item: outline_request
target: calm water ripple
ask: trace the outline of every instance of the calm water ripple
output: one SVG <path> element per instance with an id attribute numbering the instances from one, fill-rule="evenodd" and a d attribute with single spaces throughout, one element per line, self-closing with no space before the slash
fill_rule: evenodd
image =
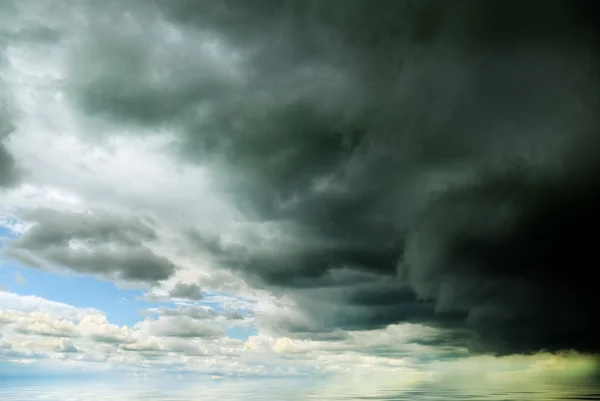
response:
<path id="1" fill-rule="evenodd" d="M 551 400 L 600 400 L 600 386 L 597 382 L 550 384 L 531 383 L 531 391 L 520 388 L 511 389 L 511 385 L 507 382 L 502 386 L 482 386 L 478 383 L 473 383 L 476 389 L 466 384 L 462 386 L 431 383 L 416 385 L 412 388 L 365 389 L 346 391 L 343 385 L 310 385 L 306 383 L 297 383 L 293 385 L 276 381 L 266 383 L 238 382 L 209 383 L 179 386 L 175 385 L 168 387 L 142 383 L 135 383 L 128 386 L 103 386 L 97 383 L 91 384 L 63 384 L 53 383 L 33 385 L 20 383 L 0 382 L 0 401 L 94 401 L 98 400 L 117 401 L 229 401 L 237 400 L 284 401 L 306 400 L 323 401 L 375 400 L 400 401 L 442 400 L 521 401 L 534 400 L 538 401 Z"/>

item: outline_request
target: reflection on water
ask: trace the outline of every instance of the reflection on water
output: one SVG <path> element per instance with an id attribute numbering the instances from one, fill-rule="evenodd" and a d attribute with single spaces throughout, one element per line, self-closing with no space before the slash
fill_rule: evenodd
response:
<path id="1" fill-rule="evenodd" d="M 280 401 L 293 400 L 427 400 L 594 400 L 600 400 L 600 387 L 598 382 L 587 381 L 575 382 L 536 382 L 529 385 L 507 383 L 492 385 L 484 385 L 475 382 L 470 385 L 461 380 L 461 385 L 454 383 L 425 382 L 406 388 L 395 388 L 363 389 L 344 390 L 344 383 L 324 384 L 318 385 L 300 382 L 291 382 L 271 379 L 254 381 L 229 381 L 200 383 L 180 385 L 172 383 L 168 386 L 137 383 L 119 387 L 97 384 L 65 384 L 51 383 L 32 385 L 13 382 L 0 382 L 0 401 L 86 401 L 99 400 L 122 401 L 183 401 L 276 400 Z"/>

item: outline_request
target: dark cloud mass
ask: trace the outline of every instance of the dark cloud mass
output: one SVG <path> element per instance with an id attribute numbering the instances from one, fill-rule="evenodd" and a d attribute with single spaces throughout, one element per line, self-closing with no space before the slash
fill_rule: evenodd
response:
<path id="1" fill-rule="evenodd" d="M 500 175 L 492 175 L 476 182 L 442 193 L 422 215 L 422 219 L 408 236 L 400 273 L 422 299 L 435 299 L 437 311 L 462 311 L 466 313 L 466 325 L 477 334 L 475 349 L 493 349 L 500 353 L 526 353 L 538 350 L 558 351 L 571 348 L 586 352 L 598 352 L 594 313 L 598 304 L 595 294 L 596 285 L 587 272 L 594 269 L 595 240 L 590 235 L 600 222 L 596 209 L 600 187 L 591 171 L 565 175 L 541 176 L 525 171 L 515 171 Z"/>
<path id="2" fill-rule="evenodd" d="M 199 232 L 190 237 L 222 267 L 240 272 L 254 285 L 266 287 L 295 299 L 307 319 L 274 322 L 278 330 L 325 335 L 341 328 L 366 329 L 403 321 L 420 322 L 452 332 L 447 344 L 468 341 L 472 350 L 502 354 L 571 349 L 586 352 L 600 352 L 594 325 L 597 304 L 594 281 L 586 271 L 596 269 L 593 233 L 599 225 L 596 207 L 600 188 L 594 178 L 598 168 L 598 35 L 592 2 L 578 1 L 321 1 L 239 0 L 221 1 L 108 2 L 99 18 L 92 18 L 71 56 L 69 94 L 81 112 L 143 127 L 166 127 L 180 134 L 181 154 L 186 160 L 212 167 L 243 213 L 262 227 L 235 245 Z M 154 279 L 169 275 L 170 265 L 161 262 Z M 179 29 L 183 35 L 171 35 L 168 26 Z"/>

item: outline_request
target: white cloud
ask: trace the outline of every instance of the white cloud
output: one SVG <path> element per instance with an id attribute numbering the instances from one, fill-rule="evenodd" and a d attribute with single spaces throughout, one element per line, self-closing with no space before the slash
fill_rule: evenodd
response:
<path id="1" fill-rule="evenodd" d="M 91 308 L 83 309 L 74 307 L 70 305 L 45 299 L 41 297 L 29 295 L 20 295 L 13 293 L 0 291 L 0 309 L 5 310 L 13 310 L 25 312 L 33 312 L 46 313 L 58 318 L 73 320 L 79 320 L 90 314 L 99 313 L 99 311 Z"/>
<path id="2" fill-rule="evenodd" d="M 43 336 L 66 337 L 73 337 L 78 336 L 75 325 L 71 320 L 57 318 L 48 313 L 32 312 L 26 312 L 6 310 L 0 310 L 0 323 L 9 329 L 24 334 L 31 334 Z"/>
<path id="3" fill-rule="evenodd" d="M 89 337 L 96 342 L 107 343 L 126 343 L 132 341 L 132 334 L 130 329 L 126 326 L 121 327 L 110 323 L 105 315 L 96 314 L 86 316 L 82 319 L 80 321 L 77 326 L 78 330 L 81 334 Z"/>

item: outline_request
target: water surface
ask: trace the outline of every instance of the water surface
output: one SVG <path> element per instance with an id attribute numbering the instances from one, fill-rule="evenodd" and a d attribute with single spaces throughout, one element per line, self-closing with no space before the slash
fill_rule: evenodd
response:
<path id="1" fill-rule="evenodd" d="M 329 382 L 292 381 L 273 379 L 222 381 L 201 380 L 185 383 L 172 383 L 132 382 L 127 384 L 111 385 L 92 382 L 66 383 L 62 382 L 26 383 L 8 380 L 0 383 L 0 401 L 86 401 L 99 400 L 122 401 L 202 401 L 259 400 L 263 401 L 322 400 L 332 401 L 339 400 L 474 400 L 498 401 L 503 400 L 600 400 L 600 386 L 597 381 L 569 381 L 537 380 L 530 383 L 482 383 L 476 380 L 471 382 L 467 379 L 441 382 L 430 381 L 401 386 L 389 385 L 377 388 L 366 386 L 357 387 L 343 381 Z"/>

